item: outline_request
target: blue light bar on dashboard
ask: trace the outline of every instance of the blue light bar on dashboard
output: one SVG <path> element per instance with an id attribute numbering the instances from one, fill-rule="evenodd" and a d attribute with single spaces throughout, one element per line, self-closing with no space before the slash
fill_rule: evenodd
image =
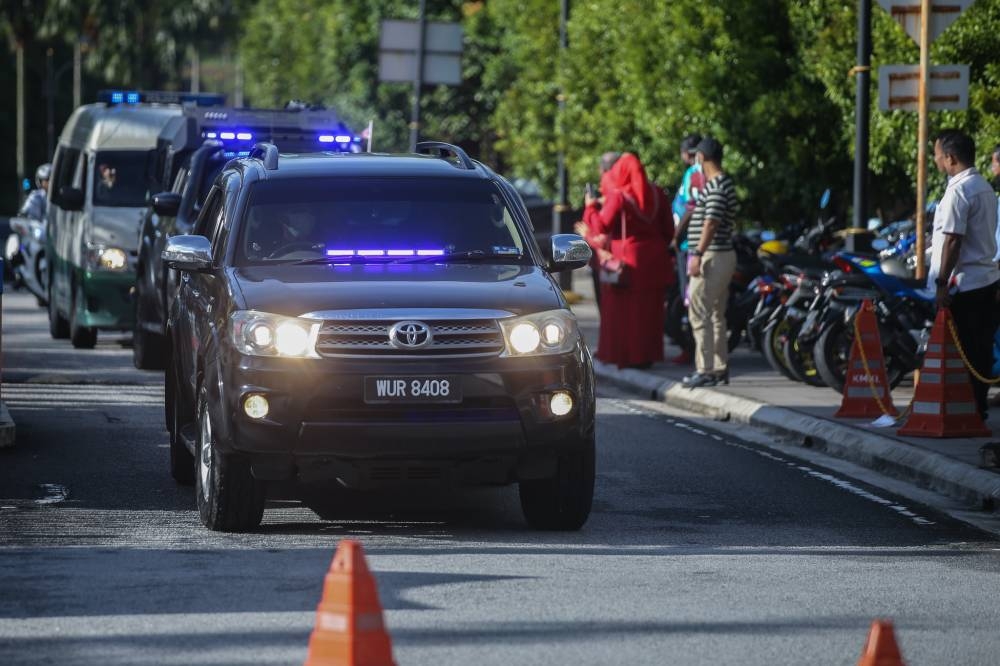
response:
<path id="1" fill-rule="evenodd" d="M 339 257 L 360 256 L 364 257 L 375 256 L 444 256 L 445 252 L 443 249 L 359 249 L 328 249 L 326 252 L 327 256 L 334 257 Z"/>

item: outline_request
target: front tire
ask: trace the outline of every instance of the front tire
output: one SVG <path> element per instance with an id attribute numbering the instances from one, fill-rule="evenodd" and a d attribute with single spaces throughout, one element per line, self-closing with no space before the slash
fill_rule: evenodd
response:
<path id="1" fill-rule="evenodd" d="M 259 526 L 262 518 L 265 500 L 263 484 L 252 477 L 249 464 L 232 455 L 225 455 L 219 450 L 208 405 L 206 388 L 202 387 L 199 392 L 197 405 L 198 425 L 196 491 L 199 514 L 202 522 L 210 531 L 241 532 L 253 530 Z"/>
<path id="2" fill-rule="evenodd" d="M 69 333 L 70 341 L 74 348 L 81 349 L 92 349 L 96 346 L 97 338 L 97 332 L 96 328 L 82 326 L 78 321 L 79 308 L 82 307 L 83 296 L 82 289 L 78 287 L 74 292 L 74 296 L 71 308 L 70 318 Z"/>
<path id="3" fill-rule="evenodd" d="M 592 435 L 559 456 L 557 475 L 548 479 L 520 481 L 519 492 L 523 515 L 531 527 L 542 530 L 577 531 L 586 523 L 591 511 L 595 478 L 595 441 Z"/>
<path id="4" fill-rule="evenodd" d="M 191 486 L 195 484 L 195 458 L 187 448 L 182 434 L 184 427 L 194 420 L 190 406 L 184 400 L 179 390 L 175 372 L 170 365 L 164 375 L 165 403 L 165 408 L 169 435 L 170 471 L 172 477 L 179 486 Z"/>
<path id="5" fill-rule="evenodd" d="M 163 370 L 166 366 L 166 341 L 165 336 L 150 332 L 142 328 L 137 317 L 133 332 L 133 363 L 136 368 L 142 370 Z"/>
<path id="6" fill-rule="evenodd" d="M 54 300 L 50 280 L 48 291 L 48 310 L 49 328 L 50 336 L 54 339 L 67 339 L 70 335 L 70 330 L 69 323 L 59 312 Z"/>

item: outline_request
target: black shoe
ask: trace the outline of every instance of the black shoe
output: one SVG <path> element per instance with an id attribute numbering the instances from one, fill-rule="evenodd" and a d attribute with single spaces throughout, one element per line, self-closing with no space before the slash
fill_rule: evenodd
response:
<path id="1" fill-rule="evenodd" d="M 690 389 L 704 387 L 714 386 L 718 384 L 718 379 L 716 375 L 712 373 L 697 373 L 684 378 L 682 381 L 683 386 Z"/>
<path id="2" fill-rule="evenodd" d="M 718 384 L 729 385 L 730 381 L 730 377 L 728 368 L 720 372 L 716 372 L 715 375 Z"/>

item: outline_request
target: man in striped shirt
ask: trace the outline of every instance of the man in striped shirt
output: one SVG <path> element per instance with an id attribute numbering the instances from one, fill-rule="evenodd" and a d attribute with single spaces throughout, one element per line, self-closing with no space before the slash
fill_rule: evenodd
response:
<path id="1" fill-rule="evenodd" d="M 723 147 L 717 140 L 707 137 L 698 144 L 696 158 L 701 165 L 707 182 L 693 212 L 688 230 L 689 246 L 688 274 L 690 278 L 689 297 L 689 317 L 696 346 L 695 360 L 696 372 L 683 380 L 684 385 L 691 388 L 729 382 L 727 324 L 725 316 L 730 282 L 736 265 L 736 255 L 731 241 L 738 205 L 733 181 L 722 169 Z"/>

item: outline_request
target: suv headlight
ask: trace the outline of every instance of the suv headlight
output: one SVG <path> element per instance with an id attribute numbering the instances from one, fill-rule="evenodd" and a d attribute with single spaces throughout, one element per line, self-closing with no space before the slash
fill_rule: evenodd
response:
<path id="1" fill-rule="evenodd" d="M 320 327 L 320 323 L 310 320 L 252 311 L 235 311 L 231 316 L 231 332 L 233 344 L 241 353 L 255 356 L 320 358 L 315 348 Z"/>
<path id="2" fill-rule="evenodd" d="M 573 349 L 579 335 L 576 317 L 568 311 L 560 309 L 542 312 L 499 321 L 505 339 L 506 349 L 505 356 L 524 356 L 566 353 Z"/>
<path id="3" fill-rule="evenodd" d="M 109 247 L 101 245 L 88 244 L 87 251 L 87 255 L 88 267 L 92 270 L 101 270 L 119 272 L 127 270 L 128 266 L 128 254 L 126 250 L 116 247 Z"/>

